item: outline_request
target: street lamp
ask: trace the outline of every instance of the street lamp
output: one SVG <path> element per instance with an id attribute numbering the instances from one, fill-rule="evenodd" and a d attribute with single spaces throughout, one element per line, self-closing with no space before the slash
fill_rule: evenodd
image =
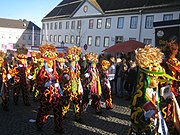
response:
<path id="1" fill-rule="evenodd" d="M 62 40 L 61 45 L 62 48 L 64 46 L 64 42 Z"/>

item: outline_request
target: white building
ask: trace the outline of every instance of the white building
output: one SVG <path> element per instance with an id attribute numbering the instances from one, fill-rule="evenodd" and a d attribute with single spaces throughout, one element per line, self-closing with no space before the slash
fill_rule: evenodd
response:
<path id="1" fill-rule="evenodd" d="M 93 51 L 94 52 L 99 53 L 106 48 L 111 46 L 117 43 L 129 40 L 136 40 L 147 44 L 151 43 L 151 44 L 155 45 L 155 29 L 152 24 L 155 22 L 172 20 L 180 18 L 180 0 L 165 0 L 167 1 L 159 0 L 63 0 L 51 11 L 42 19 L 42 43 L 49 42 L 58 46 L 67 46 L 78 45 L 83 48 L 86 43 L 88 47 L 87 51 L 89 52 Z M 82 50 L 85 51 L 85 49 Z"/>
<path id="2" fill-rule="evenodd" d="M 35 45 L 38 46 L 40 45 L 40 33 L 41 29 L 36 25 L 30 21 L 25 20 L 18 20 L 10 19 L 0 18 L 0 49 L 5 51 L 9 49 L 9 50 L 16 49 L 23 46 L 29 49 L 31 49 L 31 46 Z"/>

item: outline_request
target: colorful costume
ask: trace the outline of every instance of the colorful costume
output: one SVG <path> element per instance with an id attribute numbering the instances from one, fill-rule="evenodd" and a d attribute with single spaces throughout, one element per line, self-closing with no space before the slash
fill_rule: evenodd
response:
<path id="1" fill-rule="evenodd" d="M 67 58 L 69 62 L 70 63 L 66 66 L 68 67 L 64 69 L 62 81 L 63 82 L 62 87 L 64 94 L 65 101 L 63 107 L 63 114 L 65 118 L 70 106 L 70 102 L 72 101 L 74 105 L 74 109 L 75 119 L 77 122 L 80 122 L 81 110 L 80 105 L 81 101 L 82 93 L 83 92 L 80 78 L 80 67 L 78 63 L 79 59 L 79 55 L 81 54 L 81 48 L 74 46 L 75 47 L 68 48 L 67 53 Z"/>
<path id="2" fill-rule="evenodd" d="M 23 99 L 24 104 L 27 106 L 31 105 L 29 103 L 28 94 L 27 79 L 29 71 L 28 73 L 27 68 L 27 52 L 28 52 L 27 48 L 18 48 L 17 51 L 16 60 L 17 58 L 18 63 L 14 65 L 12 70 L 12 74 L 11 76 L 13 77 L 14 81 L 13 98 L 15 104 L 17 105 L 18 103 L 18 101 L 20 90 L 22 91 Z"/>
<path id="3" fill-rule="evenodd" d="M 40 97 L 40 107 L 38 111 L 36 122 L 36 125 L 38 129 L 41 129 L 45 122 L 48 117 L 48 115 L 52 108 L 54 111 L 54 120 L 55 126 L 54 130 L 57 132 L 63 133 L 64 132 L 62 126 L 62 98 L 63 94 L 61 88 L 60 90 L 59 82 L 59 78 L 58 74 L 56 70 L 56 59 L 57 55 L 56 52 L 56 48 L 52 45 L 47 44 L 40 46 L 40 50 L 43 58 L 44 58 L 44 64 L 41 68 L 39 72 L 35 81 L 36 85 L 36 87 L 39 91 Z"/>
<path id="4" fill-rule="evenodd" d="M 105 60 L 104 59 L 101 63 L 101 66 L 99 70 L 100 74 L 100 77 L 102 89 L 102 94 L 105 100 L 106 108 L 107 109 L 112 109 L 112 96 L 111 91 L 112 93 L 111 88 L 110 81 L 108 79 L 108 69 L 110 65 L 109 61 Z"/>
<path id="5" fill-rule="evenodd" d="M 156 48 L 149 45 L 146 46 L 136 51 L 136 60 L 139 67 L 138 80 L 138 81 L 135 93 L 131 103 L 131 123 L 132 121 L 131 129 L 131 133 L 133 132 L 137 134 L 143 134 L 152 135 L 160 133 L 164 135 L 168 135 L 168 131 L 166 123 L 163 117 L 161 109 L 160 96 L 160 90 L 158 87 L 159 81 L 168 81 L 167 78 L 172 79 L 171 77 L 166 74 L 165 75 L 164 69 L 159 65 L 162 61 L 163 52 L 162 54 L 159 49 Z"/>
<path id="6" fill-rule="evenodd" d="M 162 105 L 163 115 L 167 123 L 167 125 L 169 129 L 170 134 L 180 134 L 180 112 L 178 108 L 179 108 L 180 100 L 180 91 L 179 89 L 180 85 L 180 81 L 174 80 L 170 83 L 170 89 L 174 96 L 171 96 L 171 98 L 166 100 L 163 98 L 166 102 L 165 101 Z M 168 45 L 167 47 L 169 48 L 169 55 L 165 65 L 166 72 L 174 78 L 179 79 L 180 79 L 180 62 L 176 57 L 176 56 L 178 53 L 178 45 L 175 41 L 171 41 Z M 179 114 L 179 118 L 178 116 Z"/>
<path id="7" fill-rule="evenodd" d="M 90 97 L 92 99 L 91 106 L 96 110 L 94 111 L 98 114 L 101 113 L 100 106 L 100 102 L 102 91 L 101 92 L 100 76 L 99 71 L 96 65 L 98 62 L 98 55 L 95 53 L 90 53 L 86 54 L 86 59 L 89 65 L 88 66 L 84 74 L 83 81 L 83 88 L 84 92 L 83 99 L 83 106 L 82 108 L 84 112 L 87 109 Z"/>
<path id="8" fill-rule="evenodd" d="M 4 52 L 2 51 L 0 51 L 0 97 L 2 101 L 2 104 L 3 110 L 8 111 L 9 107 L 8 109 L 9 103 L 9 93 L 8 84 L 8 80 L 11 78 L 8 78 L 8 65 L 7 61 L 4 61 Z"/>

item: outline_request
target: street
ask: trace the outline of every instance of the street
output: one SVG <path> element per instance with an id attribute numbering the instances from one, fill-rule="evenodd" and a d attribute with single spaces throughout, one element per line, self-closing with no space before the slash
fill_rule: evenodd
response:
<path id="1" fill-rule="evenodd" d="M 104 105 L 102 101 L 102 111 L 103 111 L 102 115 L 99 115 L 95 114 L 94 110 L 89 106 L 86 112 L 82 114 L 83 123 L 78 123 L 74 121 L 72 106 L 68 113 L 67 118 L 63 121 L 63 125 L 65 133 L 65 134 L 70 135 L 126 135 L 128 131 L 130 123 L 130 110 L 128 107 L 128 101 L 114 96 L 113 103 L 113 109 L 111 110 L 106 110 Z M 30 93 L 30 100 L 31 106 L 25 106 L 23 103 L 22 99 L 22 95 L 20 94 L 19 102 L 18 105 L 14 105 L 12 99 L 12 95 L 10 95 L 10 110 L 7 112 L 3 111 L 1 106 L 0 111 L 0 135 L 54 135 L 58 134 L 53 130 L 54 128 L 53 117 L 53 112 L 50 114 L 43 128 L 43 131 L 37 131 L 35 124 L 35 121 L 37 113 L 38 103 L 33 101 L 32 95 Z"/>

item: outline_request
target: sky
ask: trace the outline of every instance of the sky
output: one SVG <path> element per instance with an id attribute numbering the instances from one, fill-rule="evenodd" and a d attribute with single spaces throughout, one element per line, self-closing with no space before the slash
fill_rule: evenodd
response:
<path id="1" fill-rule="evenodd" d="M 31 21 L 41 28 L 42 28 L 42 25 L 41 20 L 54 8 L 63 0 L 0 0 L 0 18 L 15 19 L 26 19 L 27 21 Z"/>

